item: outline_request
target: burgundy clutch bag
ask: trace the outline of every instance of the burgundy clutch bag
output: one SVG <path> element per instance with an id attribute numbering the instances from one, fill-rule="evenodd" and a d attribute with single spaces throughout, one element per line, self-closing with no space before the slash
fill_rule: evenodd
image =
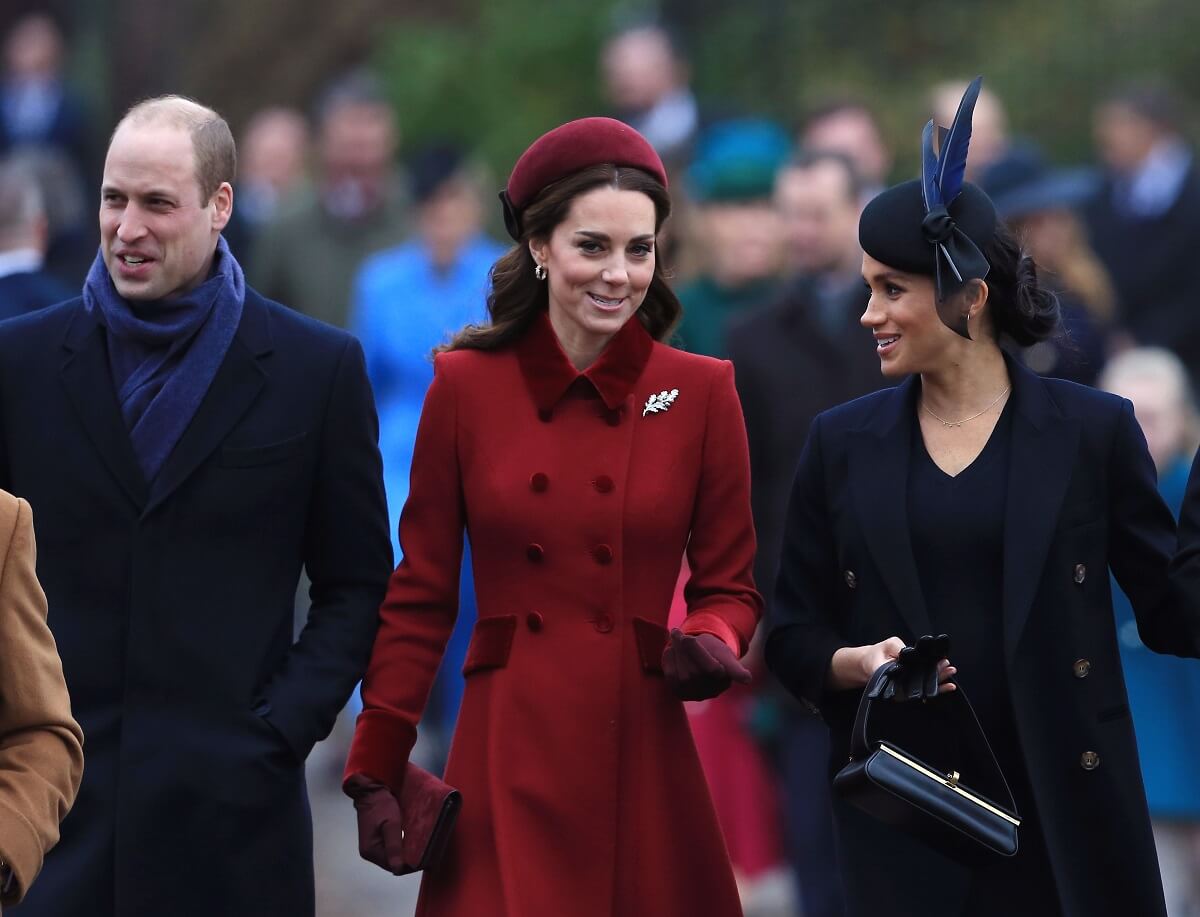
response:
<path id="1" fill-rule="evenodd" d="M 407 868 L 397 874 L 401 875 L 424 870 L 436 865 L 444 851 L 461 806 L 462 798 L 459 791 L 451 787 L 435 776 L 410 762 L 407 766 L 404 782 L 399 799 L 404 834 L 403 841 L 404 860 Z"/>

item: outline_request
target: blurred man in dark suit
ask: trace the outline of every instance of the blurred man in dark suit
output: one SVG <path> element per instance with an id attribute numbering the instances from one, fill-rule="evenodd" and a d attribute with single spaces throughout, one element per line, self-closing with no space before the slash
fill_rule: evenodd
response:
<path id="1" fill-rule="evenodd" d="M 769 604 L 777 571 L 784 522 L 794 469 L 811 421 L 820 411 L 883 386 L 872 338 L 858 323 L 868 296 L 860 273 L 862 254 L 856 237 L 862 187 L 852 162 L 841 153 L 804 153 L 780 170 L 776 178 L 774 200 L 787 244 L 787 258 L 795 276 L 784 294 L 773 304 L 734 320 L 726 332 L 727 351 L 736 368 L 736 380 L 745 415 L 752 469 L 752 503 L 759 544 L 755 573 Z M 841 913 L 841 893 L 835 865 L 827 778 L 828 732 L 822 723 L 788 699 L 779 701 L 785 712 L 778 747 L 785 797 L 784 819 L 789 859 L 796 871 L 804 914 L 831 917 Z"/>
<path id="2" fill-rule="evenodd" d="M 1169 347 L 1182 358 L 1194 380 L 1200 373 L 1200 315 L 1190 283 L 1181 282 L 1181 273 L 1194 259 L 1195 242 L 1200 235 L 1200 179 L 1193 150 L 1183 136 L 1180 103 L 1174 95 L 1160 86 L 1130 86 L 1112 95 L 1095 112 L 1094 129 L 1097 149 L 1106 171 L 1104 182 L 1084 212 L 1094 248 L 1108 269 L 1117 292 L 1121 322 L 1141 344 Z"/>
<path id="3" fill-rule="evenodd" d="M 74 293 L 55 277 L 44 270 L 48 231 L 41 193 L 34 175 L 15 161 L 0 161 L 0 319 L 16 317 L 73 297 Z"/>

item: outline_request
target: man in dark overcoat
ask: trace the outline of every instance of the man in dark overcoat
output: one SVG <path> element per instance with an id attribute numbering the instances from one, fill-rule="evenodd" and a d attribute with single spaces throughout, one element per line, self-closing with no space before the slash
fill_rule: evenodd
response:
<path id="1" fill-rule="evenodd" d="M 100 208 L 101 249 L 79 297 L 0 327 L 0 485 L 31 502 L 39 523 L 39 569 L 76 714 L 86 734 L 86 768 L 79 798 L 41 880 L 18 911 L 25 917 L 294 916 L 314 913 L 312 846 L 303 764 L 313 744 L 326 735 L 366 665 L 391 560 L 374 408 L 360 347 L 350 336 L 297 314 L 251 291 L 220 233 L 231 215 L 235 152 L 228 126 L 215 112 L 180 97 L 140 102 L 116 126 L 105 163 Z M 294 598 L 302 567 L 311 579 L 311 607 L 299 636 L 294 636 Z"/>

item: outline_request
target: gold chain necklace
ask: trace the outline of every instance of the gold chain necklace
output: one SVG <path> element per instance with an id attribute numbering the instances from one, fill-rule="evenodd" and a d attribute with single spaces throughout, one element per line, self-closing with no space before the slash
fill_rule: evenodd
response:
<path id="1" fill-rule="evenodd" d="M 978 413 L 959 421 L 955 422 L 948 421 L 942 418 L 931 410 L 925 403 L 923 397 L 921 403 L 922 409 L 945 427 L 949 428 L 960 427 L 969 422 L 983 415 L 989 411 L 1002 399 L 1011 391 L 1011 384 L 1003 391 L 988 405 Z"/>

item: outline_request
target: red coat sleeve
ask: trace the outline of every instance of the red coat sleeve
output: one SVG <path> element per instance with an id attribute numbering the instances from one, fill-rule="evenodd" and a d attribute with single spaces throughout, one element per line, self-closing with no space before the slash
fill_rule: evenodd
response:
<path id="1" fill-rule="evenodd" d="M 416 437 L 410 475 L 410 491 L 398 525 L 403 558 L 392 575 L 380 611 L 379 628 L 362 686 L 363 710 L 358 719 L 344 776 L 363 775 L 399 792 L 420 719 L 457 614 L 465 516 L 457 442 L 457 400 L 446 354 L 435 358 L 435 376 L 426 395 Z"/>
<path id="2" fill-rule="evenodd" d="M 732 363 L 724 361 L 710 388 L 703 447 L 702 466 L 687 552 L 691 575 L 684 591 L 688 615 L 681 630 L 688 634 L 709 633 L 722 638 L 739 656 L 745 654 L 762 613 L 763 603 L 754 583 L 753 571 L 756 543 L 750 503 L 750 472 L 747 439 L 740 403 L 735 389 Z"/>

